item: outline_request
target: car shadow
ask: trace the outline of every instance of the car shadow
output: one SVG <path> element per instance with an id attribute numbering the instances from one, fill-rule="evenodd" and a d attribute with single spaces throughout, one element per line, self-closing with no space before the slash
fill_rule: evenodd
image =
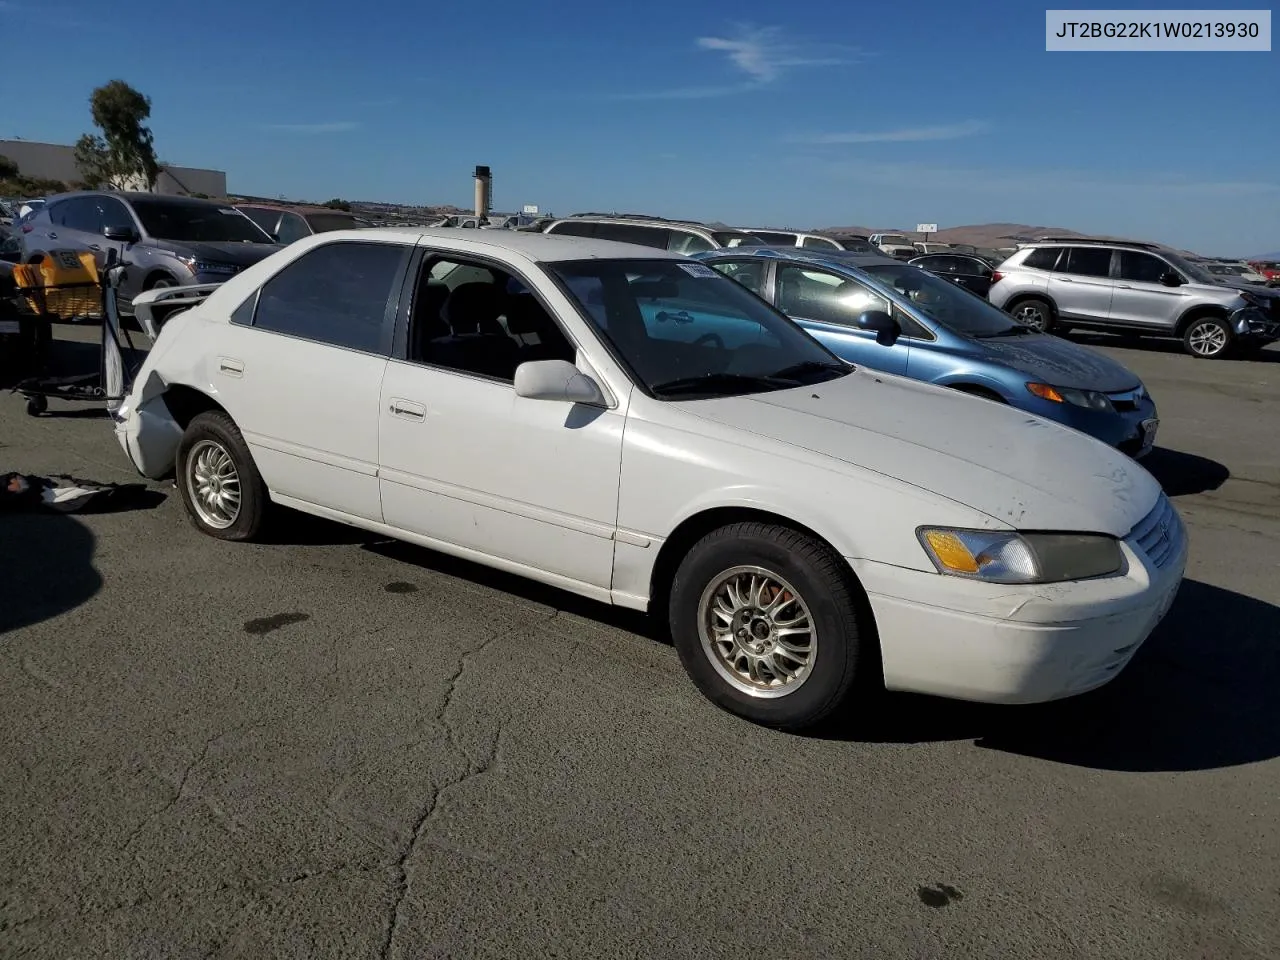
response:
<path id="1" fill-rule="evenodd" d="M 315 516 L 278 505 L 273 505 L 270 523 L 265 526 L 258 542 L 266 545 L 293 546 L 363 545 L 384 538 L 380 535 L 346 524 Z"/>
<path id="2" fill-rule="evenodd" d="M 670 639 L 664 628 L 656 619 L 638 611 L 613 606 L 512 574 L 401 541 L 378 539 L 366 543 L 363 548 L 377 555 L 439 574 L 461 579 L 564 612 L 569 613 L 670 645 Z"/>
<path id="3" fill-rule="evenodd" d="M 1180 339 L 1130 335 L 1073 329 L 1066 334 L 1064 338 L 1082 345 L 1128 349 L 1149 353 L 1178 354 L 1189 357 Z M 1280 363 L 1280 350 L 1270 347 L 1244 353 L 1234 352 L 1223 358 L 1229 362 L 1247 362 Z"/>
<path id="4" fill-rule="evenodd" d="M 5 566 L 0 578 L 0 635 L 54 618 L 76 608 L 90 599 L 102 588 L 103 582 L 93 565 L 95 537 L 87 527 L 72 517 L 49 512 L 7 513 L 0 515 L 5 541 L 15 546 L 5 552 Z"/>
<path id="5" fill-rule="evenodd" d="M 1038 706 L 1002 706 L 966 703 L 905 694 L 883 694 L 852 710 L 814 735 L 844 741 L 903 744 L 972 739 L 977 747 L 1070 765 L 1118 772 L 1181 772 L 1225 768 L 1280 757 L 1280 672 L 1280 607 L 1198 581 L 1186 580 L 1170 613 L 1127 668 L 1106 687 L 1081 696 Z"/>
<path id="6" fill-rule="evenodd" d="M 1169 497 L 1186 496 L 1219 489 L 1231 476 L 1229 469 L 1215 460 L 1162 447 L 1155 447 L 1140 462 L 1156 479 Z"/>

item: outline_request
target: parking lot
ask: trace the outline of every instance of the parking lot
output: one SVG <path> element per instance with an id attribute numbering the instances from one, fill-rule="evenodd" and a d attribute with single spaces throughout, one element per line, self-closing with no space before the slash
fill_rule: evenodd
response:
<path id="1" fill-rule="evenodd" d="M 1193 536 L 1188 576 L 1175 607 L 1127 671 L 1096 694 L 1037 708 L 998 708 L 889 695 L 810 738 L 765 731 L 714 709 L 687 680 L 674 652 L 645 619 L 341 526 L 291 516 L 270 545 L 235 545 L 200 536 L 187 522 L 175 492 L 157 483 L 148 509 L 98 516 L 23 515 L 0 518 L 5 574 L 0 581 L 0 850 L 0 957 L 801 957 L 1271 958 L 1280 955 L 1280 454 L 1280 344 L 1251 361 L 1195 361 L 1173 343 L 1130 346 L 1102 336 L 1085 338 L 1141 375 L 1160 406 L 1161 438 L 1148 464 L 1174 498 Z M 20 397 L 0 393 L 0 471 L 67 473 L 107 482 L 135 479 L 99 410 L 55 405 L 54 416 L 27 418 Z M 59 345 L 67 362 L 93 363 L 85 343 Z M 62 339 L 88 341 L 97 331 L 61 328 Z"/>

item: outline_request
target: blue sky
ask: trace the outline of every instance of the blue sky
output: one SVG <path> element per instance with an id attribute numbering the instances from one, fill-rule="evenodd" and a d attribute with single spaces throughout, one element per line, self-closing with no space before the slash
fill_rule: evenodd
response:
<path id="1" fill-rule="evenodd" d="M 1030 3 L 782 4 L 775 2 L 615 4 L 564 0 L 546 4 L 493 0 L 486 9 L 384 0 L 361 7 L 327 0 L 224 1 L 195 13 L 190 32 L 180 30 L 181 10 L 154 18 L 78 0 L 0 0 L 0 31 L 16 43 L 23 92 L 4 97 L 0 136 L 69 143 L 91 127 L 87 99 L 93 86 L 124 78 L 153 99 L 152 127 L 162 161 L 227 170 L 232 191 L 322 200 L 331 197 L 470 205 L 472 167 L 491 165 L 497 209 L 534 203 L 558 213 L 617 209 L 755 225 L 901 227 L 1013 222 L 1149 237 L 1212 254 L 1251 254 L 1280 249 L 1280 124 L 1275 120 L 1280 60 L 1278 53 L 1045 53 L 1043 6 Z"/>

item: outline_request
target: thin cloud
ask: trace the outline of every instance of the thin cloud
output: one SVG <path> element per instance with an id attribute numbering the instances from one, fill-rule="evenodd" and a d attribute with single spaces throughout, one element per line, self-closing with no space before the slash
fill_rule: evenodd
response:
<path id="1" fill-rule="evenodd" d="M 728 35 L 697 37 L 695 43 L 698 49 L 727 55 L 728 62 L 734 71 L 746 75 L 745 83 L 695 86 L 649 91 L 640 91 L 606 95 L 608 100 L 691 100 L 729 97 L 752 92 L 776 82 L 789 71 L 800 68 L 827 67 L 849 63 L 859 58 L 860 52 L 848 46 L 802 44 L 786 40 L 780 28 L 738 25 Z"/>
<path id="2" fill-rule="evenodd" d="M 332 121 L 327 122 L 304 124 L 264 124 L 261 128 L 281 132 L 301 134 L 316 134 L 339 133 L 353 131 L 359 127 L 360 123 L 349 121 Z"/>
<path id="3" fill-rule="evenodd" d="M 971 120 L 955 124 L 916 127 L 874 132 L 838 132 L 809 135 L 801 135 L 790 138 L 790 142 L 821 145 L 891 143 L 955 140 L 987 132 L 991 127 L 986 121 Z"/>

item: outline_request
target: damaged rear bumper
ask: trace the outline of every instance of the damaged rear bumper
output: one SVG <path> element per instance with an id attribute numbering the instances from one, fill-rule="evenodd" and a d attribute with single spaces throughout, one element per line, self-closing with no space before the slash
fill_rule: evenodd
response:
<path id="1" fill-rule="evenodd" d="M 173 473 L 178 445 L 184 432 L 166 405 L 163 395 L 164 386 L 153 373 L 144 383 L 140 384 L 113 415 L 116 440 L 139 474 L 150 479 L 162 479 Z"/>

